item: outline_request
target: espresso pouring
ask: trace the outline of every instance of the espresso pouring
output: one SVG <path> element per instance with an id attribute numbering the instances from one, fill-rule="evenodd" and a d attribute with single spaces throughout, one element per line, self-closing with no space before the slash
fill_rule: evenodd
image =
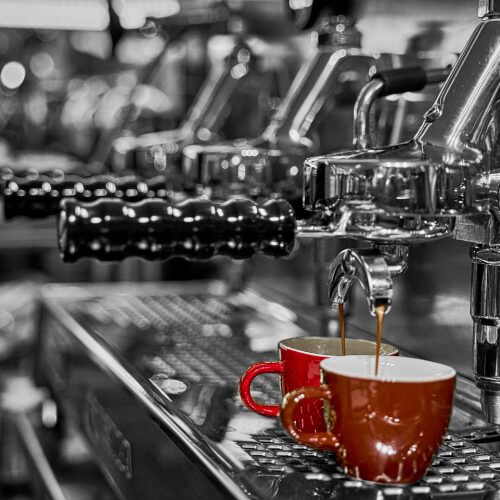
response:
<path id="1" fill-rule="evenodd" d="M 376 343 L 376 352 L 375 375 L 379 374 L 378 373 L 379 362 L 382 338 L 383 334 L 383 327 L 385 312 L 385 305 L 382 304 L 376 307 L 376 320 L 377 324 Z M 346 339 L 345 332 L 345 323 L 344 308 L 342 303 L 338 303 L 338 313 L 341 337 L 341 341 L 342 355 L 345 356 L 346 354 L 345 339 Z"/>

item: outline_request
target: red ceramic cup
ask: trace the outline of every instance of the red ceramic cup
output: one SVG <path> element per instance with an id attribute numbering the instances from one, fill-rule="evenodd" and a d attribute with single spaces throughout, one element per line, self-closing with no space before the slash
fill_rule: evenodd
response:
<path id="1" fill-rule="evenodd" d="M 424 360 L 402 357 L 380 358 L 379 374 L 374 376 L 375 360 L 373 356 L 332 357 L 320 363 L 324 385 L 298 389 L 286 395 L 283 401 L 280 415 L 283 425 L 290 435 L 300 443 L 321 449 L 333 451 L 347 474 L 356 478 L 383 483 L 412 483 L 421 479 L 432 462 L 448 426 L 451 415 L 456 374 L 454 369 L 445 365 Z M 304 399 L 325 400 L 325 423 L 329 431 L 321 432 L 305 432 L 296 425 L 295 414 Z"/>
<path id="2" fill-rule="evenodd" d="M 266 405 L 260 404 L 253 399 L 250 392 L 252 382 L 256 376 L 266 373 L 275 373 L 280 374 L 281 393 L 283 396 L 289 392 L 300 387 L 318 385 L 320 384 L 320 362 L 326 358 L 333 356 L 341 356 L 341 338 L 313 337 L 296 337 L 279 342 L 278 349 L 280 361 L 255 363 L 248 368 L 241 378 L 239 388 L 242 401 L 250 409 L 262 415 L 274 417 L 278 416 L 280 409 L 280 404 Z M 322 401 L 316 401 L 303 404 L 297 413 L 296 418 L 297 425 L 300 429 L 311 432 L 325 430 Z M 357 339 L 346 339 L 346 355 L 365 354 L 374 355 L 376 350 L 375 342 Z M 387 344 L 381 344 L 381 355 L 398 355 L 398 350 L 394 347 Z"/>

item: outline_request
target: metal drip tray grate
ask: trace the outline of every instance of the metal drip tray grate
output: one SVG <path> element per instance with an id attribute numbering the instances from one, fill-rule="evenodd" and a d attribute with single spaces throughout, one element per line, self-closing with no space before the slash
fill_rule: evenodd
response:
<path id="1" fill-rule="evenodd" d="M 277 428 L 264 434 L 251 435 L 252 441 L 238 441 L 238 445 L 254 460 L 257 465 L 271 474 L 282 474 L 296 472 L 303 473 L 308 481 L 339 482 L 340 488 L 371 490 L 381 493 L 384 497 L 413 498 L 417 495 L 434 495 L 439 494 L 439 498 L 449 496 L 454 498 L 458 494 L 473 493 L 484 494 L 494 491 L 500 486 L 500 456 L 489 453 L 487 449 L 473 441 L 496 438 L 500 443 L 500 427 L 478 429 L 462 433 L 450 433 L 446 435 L 444 442 L 426 476 L 418 483 L 406 486 L 382 486 L 354 480 L 346 476 L 336 462 L 335 455 L 318 451 L 297 443 L 282 430 Z"/>
<path id="2" fill-rule="evenodd" d="M 490 499 L 499 498 L 500 480 L 500 426 L 474 427 L 448 433 L 428 473 L 419 483 L 405 486 L 383 486 L 355 480 L 346 476 L 336 462 L 335 455 L 314 450 L 295 442 L 277 424 L 276 420 L 258 416 L 245 409 L 239 400 L 237 387 L 240 376 L 249 365 L 259 360 L 274 360 L 277 354 L 273 351 L 257 352 L 252 349 L 252 338 L 248 334 L 248 323 L 256 318 L 263 322 L 262 309 L 225 297 L 197 294 L 162 293 L 127 295 L 122 293 L 116 296 L 95 294 L 61 299 L 70 314 L 105 341 L 109 348 L 137 372 L 166 392 L 173 404 L 184 413 L 194 428 L 204 433 L 217 449 L 232 457 L 220 464 L 221 469 L 230 462 L 240 464 L 227 475 L 244 479 L 242 490 L 252 498 L 379 499 L 384 498 L 416 499 L 431 498 Z M 276 403 L 280 398 L 277 376 L 258 376 L 253 385 L 254 397 L 264 403 Z M 172 396 L 161 384 L 162 376 L 164 380 L 180 382 L 187 388 L 185 394 Z"/>
<path id="3" fill-rule="evenodd" d="M 178 295 L 165 296 L 107 298 L 73 304 L 74 311 L 82 314 L 97 331 L 101 332 L 108 343 L 123 352 L 130 352 L 130 346 L 134 346 L 133 362 L 146 376 L 163 375 L 190 383 L 208 382 L 214 384 L 236 384 L 246 368 L 257 361 L 274 359 L 275 353 L 256 353 L 251 351 L 247 341 L 241 334 L 249 315 L 256 314 L 253 310 L 213 297 L 182 297 Z M 251 384 L 254 397 L 265 404 L 278 401 L 280 394 L 276 376 L 261 375 Z M 136 344 L 147 336 L 142 347 L 138 349 Z"/>

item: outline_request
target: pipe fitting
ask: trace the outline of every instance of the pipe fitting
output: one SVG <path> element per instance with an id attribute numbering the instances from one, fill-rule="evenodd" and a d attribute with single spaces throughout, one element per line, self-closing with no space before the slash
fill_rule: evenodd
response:
<path id="1" fill-rule="evenodd" d="M 328 291 L 330 299 L 333 304 L 341 304 L 345 303 L 351 288 L 355 281 L 359 282 L 366 295 L 370 313 L 375 316 L 376 306 L 385 305 L 385 313 L 389 312 L 392 303 L 393 287 L 393 277 L 402 273 L 407 269 L 408 255 L 408 245 L 380 245 L 367 249 L 349 249 L 341 251 L 332 264 L 329 279 L 329 287 Z"/>

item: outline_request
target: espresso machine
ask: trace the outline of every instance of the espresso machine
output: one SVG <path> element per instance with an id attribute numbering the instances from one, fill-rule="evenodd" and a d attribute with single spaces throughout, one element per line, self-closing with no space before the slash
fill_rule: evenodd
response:
<path id="1" fill-rule="evenodd" d="M 41 404 L 52 411 L 41 423 L 57 437 L 76 427 L 117 498 L 335 498 L 497 498 L 500 478 L 500 428 L 497 424 L 496 289 L 495 196 L 496 90 L 496 8 L 494 1 L 479 2 L 479 24 L 475 2 L 429 2 L 417 8 L 386 0 L 377 5 L 361 0 L 353 4 L 349 13 L 364 37 L 363 54 L 394 52 L 394 45 L 422 32 L 427 35 L 412 47 L 424 59 L 433 58 L 435 65 L 374 74 L 370 69 L 379 58 L 364 55 L 368 70 L 351 105 L 356 150 L 310 157 L 303 164 L 278 162 L 306 144 L 306 156 L 327 153 L 313 148 L 320 143 L 289 134 L 292 144 L 275 149 L 245 142 L 232 166 L 235 144 L 227 145 L 228 156 L 221 156 L 215 145 L 187 147 L 184 173 L 194 189 L 185 191 L 182 202 L 153 179 L 116 180 L 87 191 L 80 180 L 55 193 L 50 213 L 58 212 L 59 246 L 68 263 L 87 256 L 110 262 L 134 256 L 159 261 L 174 256 L 206 260 L 218 255 L 244 260 L 261 253 L 284 260 L 291 267 L 302 265 L 309 241 L 351 240 L 347 249 L 327 255 L 330 266 L 324 284 L 326 299 L 333 305 L 349 301 L 349 294 L 359 294 L 351 309 L 348 336 L 371 339 L 374 330 L 370 312 L 383 303 L 387 313 L 385 338 L 405 353 L 452 364 L 459 370 L 451 428 L 427 475 L 417 484 L 402 486 L 380 485 L 349 479 L 336 464 L 334 456 L 299 444 L 286 435 L 276 420 L 253 414 L 244 408 L 237 393 L 237 380 L 253 361 L 275 359 L 276 344 L 282 338 L 326 333 L 316 309 L 302 296 L 307 284 L 274 274 L 262 285 L 257 278 L 237 293 L 218 280 L 138 284 L 46 285 L 42 291 L 36 352 L 35 382 L 46 391 Z M 386 107 L 374 114 L 378 99 L 385 94 L 410 129 L 408 106 L 419 100 L 418 88 L 445 81 L 412 140 L 385 147 L 387 134 L 377 134 Z M 25 208 L 36 189 L 17 196 L 19 181 L 4 188 L 5 207 L 12 217 L 44 212 Z M 276 403 L 280 398 L 277 381 L 263 376 L 254 382 L 254 398 L 264 403 Z M 289 3 L 295 18 L 306 27 L 318 19 L 323 1 L 299 6 Z M 257 15 L 267 7 L 257 0 L 232 8 Z M 469 300 L 467 252 L 462 242 L 472 243 L 472 294 Z M 302 109 L 306 125 L 319 109 L 316 100 L 309 100 L 313 110 Z M 462 53 L 450 70 L 442 53 Z M 279 259 L 263 269 L 283 269 Z M 254 160 L 240 154 L 257 150 Z M 387 22 L 393 30 L 387 38 Z"/>

